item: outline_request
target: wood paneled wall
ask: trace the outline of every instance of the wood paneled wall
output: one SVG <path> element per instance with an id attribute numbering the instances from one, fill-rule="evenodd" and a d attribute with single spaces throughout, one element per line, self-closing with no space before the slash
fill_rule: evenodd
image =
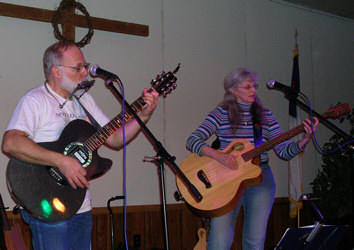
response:
<path id="1" fill-rule="evenodd" d="M 162 209 L 160 205 L 149 205 L 145 206 L 131 206 L 127 208 L 127 238 L 129 246 L 135 249 L 146 250 L 153 250 L 164 249 L 164 230 Z M 193 249 L 198 240 L 197 231 L 202 225 L 202 219 L 191 212 L 184 204 L 167 204 L 167 220 L 169 236 L 169 246 L 171 250 Z M 289 203 L 287 198 L 277 198 L 273 207 L 269 220 L 266 240 L 265 245 L 265 249 L 274 249 L 287 227 L 297 227 L 297 220 L 289 218 Z M 93 208 L 92 250 L 107 250 L 111 249 L 110 213 L 106 207 Z M 118 248 L 119 245 L 123 246 L 124 241 L 123 228 L 123 207 L 112 207 L 113 214 L 114 236 L 115 249 L 125 249 L 123 248 Z M 26 244 L 30 246 L 31 233 L 28 226 L 24 223 L 19 214 L 15 215 L 11 212 L 7 212 L 11 224 L 20 223 Z M 241 239 L 243 215 L 242 212 L 237 220 L 236 227 L 235 241 L 232 247 L 233 250 L 241 250 Z M 305 206 L 301 213 L 301 225 L 309 225 L 314 223 L 314 219 L 310 212 L 311 208 Z M 136 247 L 138 242 L 134 242 L 134 238 L 140 238 L 140 247 Z"/>

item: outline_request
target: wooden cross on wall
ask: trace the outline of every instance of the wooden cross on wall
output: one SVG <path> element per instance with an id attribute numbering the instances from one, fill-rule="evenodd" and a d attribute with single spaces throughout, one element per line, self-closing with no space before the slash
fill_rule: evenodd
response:
<path id="1" fill-rule="evenodd" d="M 55 12 L 50 10 L 17 5 L 5 3 L 0 3 L 0 16 L 4 16 L 17 18 L 51 23 L 53 19 Z M 131 23 L 100 18 L 95 17 L 91 17 L 92 24 L 92 28 L 98 30 L 127 34 L 147 37 L 149 34 L 149 26 L 140 24 Z M 58 23 L 62 25 L 62 35 L 68 40 L 75 42 L 75 27 L 88 28 L 86 17 L 82 15 L 76 15 L 74 7 L 72 10 L 66 13 L 66 16 L 61 17 L 58 22 Z M 72 0 L 73 2 L 76 0 Z"/>

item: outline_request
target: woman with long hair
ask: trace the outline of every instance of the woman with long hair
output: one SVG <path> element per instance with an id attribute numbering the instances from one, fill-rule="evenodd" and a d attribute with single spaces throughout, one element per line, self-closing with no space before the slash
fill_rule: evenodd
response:
<path id="1" fill-rule="evenodd" d="M 230 143 L 236 139 L 245 139 L 257 146 L 282 134 L 282 131 L 278 123 L 276 118 L 270 110 L 264 108 L 256 93 L 258 87 L 257 80 L 257 73 L 244 68 L 239 68 L 234 70 L 225 77 L 224 84 L 225 93 L 223 101 L 212 111 L 208 115 L 203 122 L 190 136 L 187 141 L 187 148 L 200 156 L 206 156 L 216 160 L 225 166 L 230 169 L 237 169 L 238 165 L 234 156 L 212 148 L 205 141 L 214 134 L 220 139 L 220 150 L 225 149 Z M 268 163 L 269 159 L 268 153 L 266 152 L 260 155 L 261 162 L 259 166 L 262 172 L 263 180 L 259 185 L 249 187 L 245 189 L 241 198 L 236 207 L 230 212 L 224 215 L 217 217 L 211 219 L 209 237 L 207 245 L 207 249 L 230 249 L 234 238 L 234 229 L 237 217 L 242 206 L 244 213 L 244 217 L 242 239 L 242 245 L 244 250 L 257 249 L 264 249 L 264 244 L 268 219 L 273 205 L 276 187 L 272 171 Z M 304 122 L 306 132 L 301 140 L 297 142 L 286 141 L 274 147 L 274 150 L 281 159 L 289 160 L 305 150 L 306 145 L 312 138 L 312 132 L 310 122 L 307 118 Z M 316 117 L 312 128 L 315 130 L 319 123 Z"/>

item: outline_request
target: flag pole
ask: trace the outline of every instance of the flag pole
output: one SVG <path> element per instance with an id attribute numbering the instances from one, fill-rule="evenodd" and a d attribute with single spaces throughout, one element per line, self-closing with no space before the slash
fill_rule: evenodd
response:
<path id="1" fill-rule="evenodd" d="M 289 161 L 289 190 L 290 210 L 289 214 L 292 219 L 297 218 L 297 224 L 300 225 L 300 216 L 299 212 L 302 207 L 302 201 L 299 199 L 302 194 L 303 190 L 302 181 L 302 159 L 301 154 Z M 291 81 L 291 87 L 300 92 L 300 85 L 299 64 L 298 59 L 299 55 L 298 44 L 297 37 L 298 39 L 298 32 L 296 28 L 294 37 L 295 39 L 295 47 L 293 51 L 293 65 Z M 301 120 L 299 112 L 298 112 L 295 100 L 289 99 L 289 129 L 300 124 Z"/>

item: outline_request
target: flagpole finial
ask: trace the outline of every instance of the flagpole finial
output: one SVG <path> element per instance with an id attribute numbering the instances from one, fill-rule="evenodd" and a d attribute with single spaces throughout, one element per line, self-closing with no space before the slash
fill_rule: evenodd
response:
<path id="1" fill-rule="evenodd" d="M 294 35 L 296 43 L 297 43 L 298 32 L 296 28 L 295 31 L 295 35 Z"/>
<path id="2" fill-rule="evenodd" d="M 299 56 L 298 46 L 298 42 L 297 40 L 298 36 L 298 32 L 296 28 L 295 31 L 295 36 L 294 34 L 295 42 L 295 48 L 293 52 L 293 57 L 298 56 Z"/>

